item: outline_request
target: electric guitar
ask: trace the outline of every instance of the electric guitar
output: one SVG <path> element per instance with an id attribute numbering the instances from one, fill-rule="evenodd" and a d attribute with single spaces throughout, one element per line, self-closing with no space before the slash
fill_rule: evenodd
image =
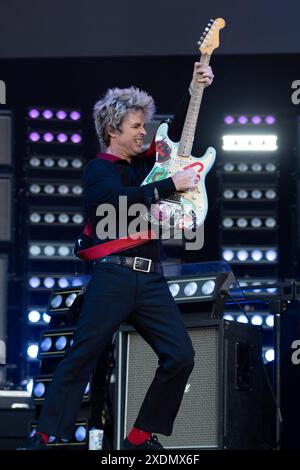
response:
<path id="1" fill-rule="evenodd" d="M 156 149 L 156 161 L 151 171 L 142 183 L 144 185 L 170 177 L 180 170 L 192 168 L 197 174 L 198 183 L 196 189 L 183 192 L 176 192 L 165 199 L 159 199 L 153 204 L 147 216 L 151 223 L 167 229 L 184 230 L 195 229 L 203 224 L 207 214 L 208 206 L 205 182 L 206 175 L 211 168 L 215 160 L 216 153 L 214 148 L 209 147 L 203 156 L 199 158 L 192 157 L 191 153 L 197 121 L 204 89 L 204 83 L 197 82 L 192 91 L 191 97 L 180 140 L 179 142 L 172 142 L 168 137 L 168 126 L 165 122 L 159 126 L 155 137 Z M 221 18 L 209 22 L 198 43 L 201 55 L 199 63 L 208 64 L 213 50 L 219 46 L 219 30 L 225 27 L 225 21 Z"/>

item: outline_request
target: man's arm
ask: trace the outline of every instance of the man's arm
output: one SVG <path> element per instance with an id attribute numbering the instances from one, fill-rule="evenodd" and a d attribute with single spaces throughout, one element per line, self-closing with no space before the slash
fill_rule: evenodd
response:
<path id="1" fill-rule="evenodd" d="M 126 196 L 128 206 L 135 203 L 142 203 L 149 207 L 153 201 L 154 190 L 157 190 L 159 198 L 163 198 L 177 191 L 183 191 L 196 188 L 198 182 L 196 173 L 192 169 L 180 171 L 171 177 L 152 183 L 141 186 L 133 187 L 125 187 L 121 184 L 121 180 L 114 170 L 112 163 L 97 159 L 87 164 L 84 174 L 84 182 L 86 198 L 88 206 L 97 206 L 104 203 L 112 204 L 115 208 L 119 206 L 119 196 Z"/>
<path id="2" fill-rule="evenodd" d="M 117 208 L 120 196 L 126 196 L 128 205 L 136 203 L 142 203 L 149 207 L 151 203 L 155 187 L 160 197 L 164 197 L 174 192 L 176 187 L 171 177 L 152 183 L 143 186 L 131 187 L 126 187 L 122 185 L 119 177 L 113 168 L 112 163 L 99 160 L 94 160 L 87 164 L 84 174 L 84 183 L 87 202 L 89 206 L 96 206 L 102 203 L 108 203 Z"/>

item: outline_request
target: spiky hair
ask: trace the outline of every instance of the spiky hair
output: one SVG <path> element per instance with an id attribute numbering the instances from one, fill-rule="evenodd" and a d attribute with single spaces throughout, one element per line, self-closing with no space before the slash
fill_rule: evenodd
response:
<path id="1" fill-rule="evenodd" d="M 96 129 L 100 142 L 103 142 L 107 147 L 110 142 L 109 130 L 120 130 L 123 119 L 127 116 L 128 112 L 134 110 L 142 110 L 145 117 L 145 122 L 149 122 L 155 111 L 155 106 L 153 98 L 146 92 L 132 86 L 124 89 L 116 88 L 109 89 L 106 93 L 103 98 L 96 102 L 94 106 L 93 113 Z"/>

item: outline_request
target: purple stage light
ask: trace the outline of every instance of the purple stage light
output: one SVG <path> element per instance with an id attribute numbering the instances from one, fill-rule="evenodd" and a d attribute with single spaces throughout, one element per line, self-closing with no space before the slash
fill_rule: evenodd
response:
<path id="1" fill-rule="evenodd" d="M 260 116 L 253 116 L 252 119 L 252 123 L 256 125 L 260 124 L 262 120 Z"/>
<path id="2" fill-rule="evenodd" d="M 67 115 L 65 111 L 61 110 L 60 110 L 56 113 L 56 117 L 60 120 L 62 120 L 66 119 Z"/>
<path id="3" fill-rule="evenodd" d="M 238 122 L 243 125 L 247 123 L 248 122 L 248 118 L 245 116 L 241 116 L 238 118 Z"/>
<path id="4" fill-rule="evenodd" d="M 29 110 L 28 114 L 30 118 L 35 119 L 39 117 L 40 113 L 37 109 L 33 109 Z"/>
<path id="5" fill-rule="evenodd" d="M 224 118 L 224 122 L 229 125 L 230 125 L 234 122 L 234 118 L 231 116 L 229 115 Z"/>
<path id="6" fill-rule="evenodd" d="M 78 134 L 73 134 L 71 137 L 71 141 L 76 144 L 80 143 L 82 139 L 80 135 Z"/>
<path id="7" fill-rule="evenodd" d="M 268 125 L 270 125 L 274 124 L 276 120 L 274 116 L 270 115 L 268 116 L 266 116 L 265 121 Z"/>
<path id="8" fill-rule="evenodd" d="M 51 119 L 53 116 L 53 112 L 51 110 L 47 109 L 45 110 L 44 110 L 42 114 L 45 119 Z"/>
<path id="9" fill-rule="evenodd" d="M 64 143 L 67 142 L 68 138 L 66 134 L 62 133 L 60 133 L 57 135 L 57 139 L 60 143 Z"/>
<path id="10" fill-rule="evenodd" d="M 81 118 L 81 114 L 77 111 L 72 111 L 70 114 L 70 118 L 75 121 L 80 119 Z"/>
<path id="11" fill-rule="evenodd" d="M 54 139 L 54 135 L 51 133 L 48 132 L 43 135 L 43 140 L 48 143 L 53 141 Z"/>
<path id="12" fill-rule="evenodd" d="M 32 132 L 29 134 L 29 138 L 32 142 L 36 142 L 40 140 L 40 134 L 37 132 Z"/>

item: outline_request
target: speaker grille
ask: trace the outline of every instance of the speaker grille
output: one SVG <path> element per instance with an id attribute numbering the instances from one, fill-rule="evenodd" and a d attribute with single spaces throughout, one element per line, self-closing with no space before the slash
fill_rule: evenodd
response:
<path id="1" fill-rule="evenodd" d="M 195 351 L 195 367 L 188 381 L 181 406 L 175 421 L 172 435 L 168 437 L 160 436 L 159 440 L 164 446 L 170 448 L 175 447 L 218 448 L 218 418 L 219 414 L 218 401 L 220 391 L 219 368 L 219 329 L 215 327 L 190 328 L 189 332 Z M 149 346 L 136 332 L 128 333 L 127 342 L 127 374 L 124 437 L 133 425 L 147 390 L 153 379 L 157 365 L 157 357 Z"/>

